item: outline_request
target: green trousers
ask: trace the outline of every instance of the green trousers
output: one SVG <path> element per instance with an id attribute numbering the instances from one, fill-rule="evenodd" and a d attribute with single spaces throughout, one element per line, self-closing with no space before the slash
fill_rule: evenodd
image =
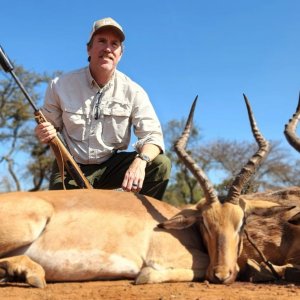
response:
<path id="1" fill-rule="evenodd" d="M 135 158 L 137 152 L 117 152 L 108 160 L 101 164 L 79 165 L 82 171 L 93 187 L 97 189 L 117 189 L 121 187 L 125 174 L 129 166 Z M 145 173 L 146 173 L 142 189 L 139 194 L 151 196 L 161 201 L 165 191 L 170 177 L 171 165 L 170 159 L 165 154 L 160 154 L 150 163 L 146 165 Z M 56 160 L 53 165 L 49 189 L 52 190 L 56 190 L 63 189 L 62 179 L 61 178 Z M 70 175 L 66 174 L 64 182 L 67 189 L 75 189 L 79 188 Z"/>

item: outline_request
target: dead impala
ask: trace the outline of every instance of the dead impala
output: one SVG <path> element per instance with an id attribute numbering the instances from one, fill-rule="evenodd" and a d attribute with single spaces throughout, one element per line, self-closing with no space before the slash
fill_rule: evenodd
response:
<path id="1" fill-rule="evenodd" d="M 238 262 L 240 268 L 239 279 L 258 281 L 269 281 L 279 279 L 284 279 L 288 281 L 299 281 L 300 267 L 300 187 L 287 187 L 274 191 L 269 191 L 245 195 L 242 196 L 249 201 L 258 199 L 262 200 L 275 202 L 281 205 L 290 205 L 296 207 L 292 210 L 282 212 L 271 218 L 263 218 L 253 215 L 248 218 L 246 227 L 247 231 L 247 236 L 251 239 L 246 238 L 243 242 L 243 250 Z M 285 134 L 288 141 L 296 150 L 300 152 L 300 140 L 295 133 L 300 114 L 300 96 L 296 112 L 285 127 Z"/>
<path id="2" fill-rule="evenodd" d="M 280 253 L 284 258 L 283 265 L 276 267 L 278 271 L 286 280 L 295 281 L 299 281 L 300 269 L 300 206 L 298 202 L 299 206 L 296 212 L 283 224 L 282 237 L 280 245 Z M 300 113 L 300 93 L 298 103 L 296 110 L 292 117 L 289 121 L 285 126 L 284 134 L 285 134 L 287 140 L 292 147 L 300 153 L 300 138 L 296 134 L 296 129 L 299 121 Z M 300 197 L 300 189 L 295 188 L 295 194 L 298 201 L 299 201 Z"/>
<path id="3" fill-rule="evenodd" d="M 185 148 L 191 128 L 192 120 L 196 101 L 193 105 L 184 132 L 175 145 L 176 151 L 183 162 L 199 181 L 205 196 L 195 207 L 182 210 L 143 195 L 101 190 L 85 190 L 22 192 L 9 193 L 0 195 L 0 277 L 4 280 L 11 280 L 15 277 L 21 277 L 29 284 L 36 287 L 44 287 L 47 281 L 75 281 L 128 278 L 135 279 L 136 284 L 149 283 L 201 280 L 205 278 L 214 283 L 231 283 L 236 279 L 239 269 L 237 261 L 242 251 L 242 238 L 245 221 L 249 215 L 253 214 L 265 216 L 288 210 L 292 207 L 259 200 L 248 200 L 240 196 L 242 189 L 268 152 L 268 144 L 257 128 L 249 103 L 245 97 L 249 117 L 253 134 L 259 146 L 258 150 L 236 177 L 225 201 L 220 201 L 212 185 L 203 172 L 186 152 Z"/>
<path id="4" fill-rule="evenodd" d="M 291 264 L 297 270 L 290 270 L 291 276 L 295 273 L 299 279 L 300 269 L 300 214 L 299 210 L 297 214 L 296 214 L 286 222 L 284 227 L 282 240 L 281 247 L 282 253 L 285 253 L 285 262 L 289 269 Z M 300 93 L 297 108 L 295 113 L 286 126 L 284 132 L 287 140 L 294 149 L 300 152 L 300 140 L 296 133 L 296 128 L 298 124 L 300 115 Z M 286 277 L 289 275 L 285 273 Z M 298 195 L 300 197 L 300 191 Z"/>

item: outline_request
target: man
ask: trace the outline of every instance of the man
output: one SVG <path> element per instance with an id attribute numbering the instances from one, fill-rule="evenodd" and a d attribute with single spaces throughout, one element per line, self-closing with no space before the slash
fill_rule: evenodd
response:
<path id="1" fill-rule="evenodd" d="M 161 126 L 146 92 L 136 83 L 127 76 L 116 69 L 123 53 L 123 43 L 126 37 L 122 28 L 113 18 L 106 18 L 94 22 L 89 41 L 87 47 L 89 66 L 66 74 L 52 80 L 48 87 L 42 111 L 49 122 L 39 124 L 36 128 L 36 134 L 42 143 L 48 143 L 56 134 L 57 130 L 61 132 L 69 150 L 87 178 L 94 188 L 109 189 L 123 188 L 123 190 L 137 192 L 157 198 L 162 199 L 169 179 L 171 166 L 170 161 L 164 153 L 164 144 Z M 62 180 L 56 162 L 53 167 L 50 183 L 50 189 L 63 189 Z M 129 145 L 132 127 L 138 141 L 134 144 L 135 152 L 125 152 Z M 65 184 L 67 188 L 77 188 L 76 184 L 69 175 L 66 175 Z"/>

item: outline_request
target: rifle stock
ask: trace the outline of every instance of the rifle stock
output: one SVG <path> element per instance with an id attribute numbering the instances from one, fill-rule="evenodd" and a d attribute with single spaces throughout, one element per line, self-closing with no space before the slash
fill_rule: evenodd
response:
<path id="1" fill-rule="evenodd" d="M 64 178 L 64 167 L 74 180 L 79 187 L 85 189 L 83 188 L 91 189 L 93 188 L 82 172 L 80 168 L 62 141 L 59 133 L 57 133 L 57 136 L 52 139 L 49 144 L 56 158 L 61 175 L 62 179 Z M 35 118 L 38 124 L 42 123 L 47 121 L 45 117 L 41 111 L 37 110 L 35 113 Z"/>
<path id="2" fill-rule="evenodd" d="M 56 134 L 58 135 L 49 142 L 50 146 L 56 158 L 59 168 L 61 175 L 64 188 L 65 188 L 64 181 L 64 169 L 66 169 L 69 174 L 80 188 L 92 189 L 93 188 L 82 172 L 80 168 L 67 149 L 62 140 L 59 133 Z M 14 68 L 8 57 L 6 55 L 2 47 L 0 45 L 0 63 L 4 71 L 10 73 L 22 91 L 26 98 L 34 109 L 35 118 L 38 124 L 42 123 L 47 121 L 41 110 L 37 109 L 37 108 L 22 84 L 16 75 L 13 70 Z"/>

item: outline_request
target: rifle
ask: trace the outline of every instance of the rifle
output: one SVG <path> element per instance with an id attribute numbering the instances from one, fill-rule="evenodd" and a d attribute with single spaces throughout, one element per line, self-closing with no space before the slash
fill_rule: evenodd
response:
<path id="1" fill-rule="evenodd" d="M 75 161 L 72 156 L 67 149 L 59 132 L 57 132 L 57 136 L 52 139 L 49 143 L 52 150 L 56 158 L 61 175 L 64 188 L 65 190 L 64 179 L 64 167 L 70 175 L 74 180 L 79 187 L 83 189 L 85 188 L 89 189 L 93 188 L 82 172 L 78 165 Z M 33 108 L 36 121 L 39 124 L 47 121 L 41 110 L 38 109 L 20 81 L 13 70 L 14 66 L 6 55 L 2 47 L 0 45 L 0 63 L 4 71 L 10 73 L 32 107 Z"/>

